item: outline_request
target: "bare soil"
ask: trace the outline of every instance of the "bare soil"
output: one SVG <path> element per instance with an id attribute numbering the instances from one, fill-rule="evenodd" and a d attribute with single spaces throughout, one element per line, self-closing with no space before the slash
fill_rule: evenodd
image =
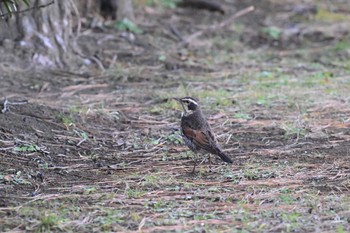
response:
<path id="1" fill-rule="evenodd" d="M 111 22 L 106 22 L 104 29 L 85 28 L 79 42 L 86 54 L 96 55 L 104 68 L 82 68 L 78 71 L 46 70 L 29 71 L 15 68 L 11 62 L 18 60 L 1 55 L 0 93 L 10 101 L 9 111 L 0 114 L 0 231 L 125 232 L 137 231 L 154 232 L 350 232 L 350 189 L 349 71 L 350 42 L 349 33 L 350 4 L 346 1 L 270 1 L 259 3 L 255 1 L 223 1 L 227 14 L 190 9 L 149 6 L 136 8 L 137 21 L 142 31 L 132 43 L 122 38 Z M 210 123 L 224 149 L 235 162 L 231 166 L 217 160 L 210 171 L 207 163 L 199 166 L 195 175 L 190 174 L 192 167 L 192 155 L 182 142 L 178 129 L 181 108 L 170 99 L 188 95 L 199 98 Z M 257 8 L 254 12 L 240 18 L 227 28 L 196 38 L 189 47 L 178 47 L 179 42 L 169 28 L 173 25 L 184 37 L 220 21 L 251 4 Z"/>

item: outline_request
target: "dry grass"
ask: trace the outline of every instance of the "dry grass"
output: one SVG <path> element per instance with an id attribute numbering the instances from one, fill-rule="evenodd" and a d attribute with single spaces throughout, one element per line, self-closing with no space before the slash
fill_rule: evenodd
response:
<path id="1" fill-rule="evenodd" d="M 30 104 L 10 107 L 11 112 L 0 115 L 0 231 L 125 232 L 216 232 L 346 232 L 350 230 L 349 165 L 349 88 L 347 62 L 333 57 L 338 53 L 329 44 L 326 49 L 302 48 L 292 51 L 281 51 L 269 48 L 252 49 L 235 40 L 236 47 L 219 48 L 224 45 L 233 46 L 224 36 L 233 32 L 221 35 L 211 35 L 212 49 L 191 49 L 186 61 L 168 58 L 167 62 L 179 68 L 172 70 L 158 58 L 158 50 L 146 50 L 138 57 L 120 61 L 119 65 L 102 74 L 84 78 L 61 73 L 11 74 L 17 84 L 30 78 L 44 87 L 39 93 L 32 89 L 3 84 L 4 94 L 13 98 L 28 99 Z M 234 165 L 226 165 L 218 161 L 210 173 L 207 164 L 201 165 L 195 176 L 189 174 L 192 168 L 191 152 L 182 144 L 178 129 L 180 108 L 169 98 L 190 95 L 199 97 L 210 122 L 224 148 L 234 160 Z M 154 37 L 152 43 L 164 42 L 165 37 Z M 163 29 L 155 28 L 154 35 L 160 35 Z M 322 58 L 322 62 L 315 61 L 315 57 Z M 150 16 L 151 21 L 160 15 Z"/>

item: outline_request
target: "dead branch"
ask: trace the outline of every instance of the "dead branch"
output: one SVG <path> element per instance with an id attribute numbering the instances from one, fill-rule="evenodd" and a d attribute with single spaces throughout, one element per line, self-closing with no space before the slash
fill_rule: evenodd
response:
<path id="1" fill-rule="evenodd" d="M 16 102 L 12 102 L 8 101 L 9 100 L 5 97 L 4 96 L 3 108 L 1 110 L 2 113 L 8 112 L 10 110 L 9 107 L 11 105 L 21 105 L 26 104 L 29 102 L 26 100 Z"/>
<path id="2" fill-rule="evenodd" d="M 185 41 L 184 40 L 181 34 L 174 25 L 170 24 L 169 26 L 170 32 L 174 35 L 175 35 L 176 38 L 181 42 Z"/>
<path id="3" fill-rule="evenodd" d="M 186 38 L 185 38 L 183 42 L 179 43 L 178 47 L 188 45 L 196 38 L 204 34 L 206 34 L 213 31 L 217 31 L 223 28 L 228 26 L 230 24 L 236 19 L 249 13 L 255 10 L 254 6 L 251 6 L 239 11 L 227 19 L 219 23 L 215 24 L 214 24 L 196 32 Z"/>

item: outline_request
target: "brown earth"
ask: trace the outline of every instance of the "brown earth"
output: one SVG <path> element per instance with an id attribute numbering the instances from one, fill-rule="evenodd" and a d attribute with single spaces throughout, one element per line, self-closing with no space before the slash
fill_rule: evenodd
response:
<path id="1" fill-rule="evenodd" d="M 105 69 L 83 67 L 77 72 L 43 70 L 34 72 L 17 68 L 10 63 L 17 59 L 1 56 L 0 94 L 10 100 L 9 111 L 0 114 L 0 231 L 125 231 L 160 232 L 167 231 L 204 232 L 208 231 L 247 232 L 273 232 L 350 231 L 350 222 L 349 105 L 349 38 L 348 34 L 350 5 L 345 1 L 286 1 L 282 3 L 270 0 L 262 4 L 255 1 L 236 2 L 224 1 L 226 14 L 178 8 L 171 9 L 158 6 L 137 9 L 137 21 L 144 33 L 136 35 L 136 41 L 131 43 L 120 37 L 120 33 L 109 24 L 101 30 L 86 29 L 79 41 L 86 54 L 96 54 Z M 205 163 L 199 167 L 196 175 L 189 174 L 192 168 L 192 155 L 182 143 L 178 130 L 180 109 L 170 98 L 185 95 L 199 96 L 205 112 L 224 149 L 234 160 L 233 166 L 216 161 L 211 172 Z M 184 37 L 226 18 L 241 9 L 255 4 L 256 11 L 238 19 L 233 25 L 198 38 L 188 47 L 177 47 L 179 42 L 169 29 L 169 25 L 175 27 Z"/>

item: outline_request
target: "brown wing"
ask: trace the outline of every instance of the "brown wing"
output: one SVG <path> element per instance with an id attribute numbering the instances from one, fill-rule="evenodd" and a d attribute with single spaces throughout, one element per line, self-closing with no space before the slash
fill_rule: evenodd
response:
<path id="1" fill-rule="evenodd" d="M 232 163 L 232 160 L 222 151 L 220 147 L 217 143 L 215 138 L 211 131 L 207 131 L 206 133 L 200 130 L 196 130 L 191 128 L 188 126 L 182 126 L 183 134 L 197 146 L 211 153 L 216 154 L 224 161 L 228 163 Z"/>
<path id="2" fill-rule="evenodd" d="M 211 153 L 216 153 L 216 149 L 212 147 L 212 140 L 216 140 L 214 138 L 210 138 L 211 136 L 212 135 L 207 135 L 203 132 L 201 130 L 197 130 L 193 129 L 188 126 L 185 126 L 181 129 L 183 130 L 183 134 L 193 142 L 194 144 L 203 149 L 206 150 Z"/>

